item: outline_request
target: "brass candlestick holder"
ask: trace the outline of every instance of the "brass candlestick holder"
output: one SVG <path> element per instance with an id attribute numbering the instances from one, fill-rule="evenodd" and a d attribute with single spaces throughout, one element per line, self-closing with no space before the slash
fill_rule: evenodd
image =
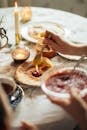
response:
<path id="1" fill-rule="evenodd" d="M 16 33 L 18 34 L 15 34 L 15 39 L 16 45 L 20 45 L 19 44 L 21 40 L 21 36 L 20 33 Z"/>

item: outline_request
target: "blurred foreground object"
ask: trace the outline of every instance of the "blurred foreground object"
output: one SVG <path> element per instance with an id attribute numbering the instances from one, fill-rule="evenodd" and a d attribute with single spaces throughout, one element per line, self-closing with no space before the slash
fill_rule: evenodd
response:
<path id="1" fill-rule="evenodd" d="M 12 112 L 8 101 L 7 99 L 8 99 L 4 91 L 1 86 L 0 84 L 0 130 L 10 130 L 10 126 L 11 122 L 10 124 L 11 120 L 11 116 Z"/>

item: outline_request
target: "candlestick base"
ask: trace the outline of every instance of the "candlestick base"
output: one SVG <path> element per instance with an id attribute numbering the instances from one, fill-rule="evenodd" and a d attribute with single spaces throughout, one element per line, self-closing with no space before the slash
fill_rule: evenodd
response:
<path id="1" fill-rule="evenodd" d="M 18 34 L 15 34 L 15 39 L 16 45 L 19 45 L 21 40 L 21 36 L 18 32 Z"/>

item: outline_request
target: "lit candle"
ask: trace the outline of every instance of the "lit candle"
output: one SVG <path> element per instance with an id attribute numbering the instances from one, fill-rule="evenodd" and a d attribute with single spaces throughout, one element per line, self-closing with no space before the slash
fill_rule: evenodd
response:
<path id="1" fill-rule="evenodd" d="M 19 44 L 20 40 L 20 36 L 19 27 L 19 13 L 18 9 L 17 2 L 15 2 L 15 9 L 14 13 L 15 19 L 15 36 L 16 44 Z"/>

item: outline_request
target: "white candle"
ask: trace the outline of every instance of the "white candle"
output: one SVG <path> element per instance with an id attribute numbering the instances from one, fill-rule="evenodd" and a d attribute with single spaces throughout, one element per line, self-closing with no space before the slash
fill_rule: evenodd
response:
<path id="1" fill-rule="evenodd" d="M 15 33 L 16 35 L 19 34 L 19 10 L 18 12 L 17 2 L 15 2 L 15 9 L 14 13 L 15 19 Z"/>

